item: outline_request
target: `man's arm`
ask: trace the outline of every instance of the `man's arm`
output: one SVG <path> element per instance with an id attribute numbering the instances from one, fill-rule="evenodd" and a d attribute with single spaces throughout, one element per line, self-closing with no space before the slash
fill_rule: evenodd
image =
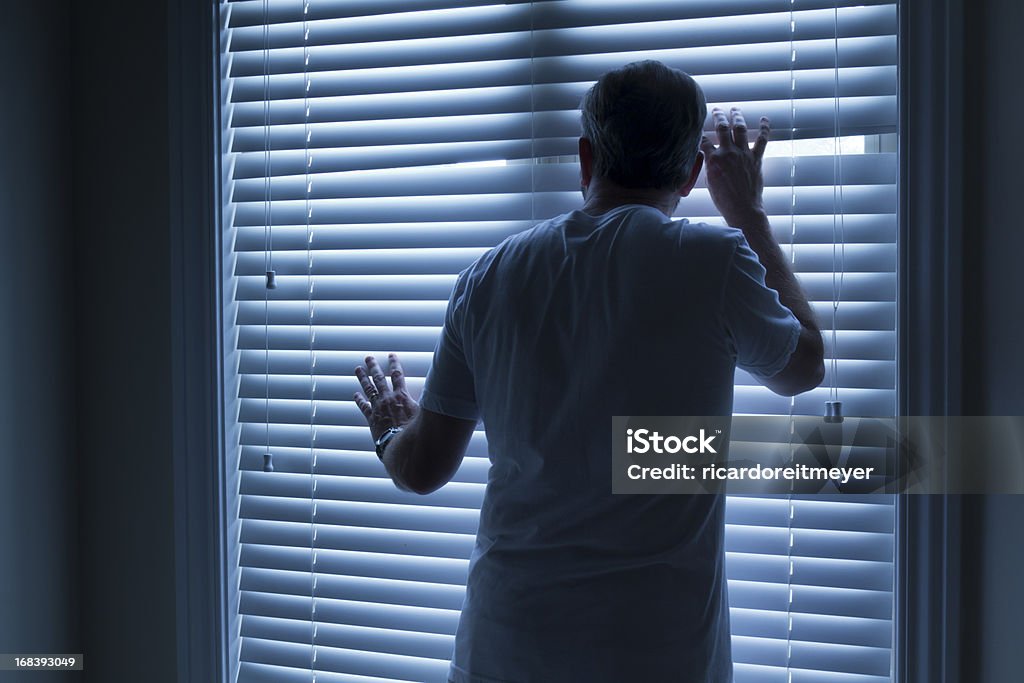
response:
<path id="1" fill-rule="evenodd" d="M 781 303 L 789 309 L 801 324 L 800 338 L 788 364 L 777 374 L 763 381 L 767 387 L 778 394 L 790 396 L 818 387 L 824 377 L 824 347 L 820 331 L 807 299 L 773 236 L 762 202 L 763 181 L 761 163 L 770 133 L 770 124 L 766 117 L 761 117 L 759 134 L 752 149 L 748 145 L 746 124 L 741 111 L 734 107 L 728 117 L 723 110 L 716 108 L 712 112 L 719 140 L 717 149 L 706 137 L 702 140 L 709 194 L 728 225 L 742 230 L 749 244 L 766 270 L 765 284 L 777 292 Z"/>
<path id="2" fill-rule="evenodd" d="M 458 469 L 476 426 L 476 421 L 455 418 L 420 408 L 407 391 L 403 370 L 396 354 L 389 354 L 390 386 L 374 356 L 365 358 L 366 367 L 357 367 L 354 371 L 364 392 L 353 395 L 356 403 L 369 424 L 371 435 L 375 442 L 391 427 L 402 428 L 387 444 L 381 460 L 393 481 L 400 489 L 422 494 L 431 493 L 447 483 Z"/>
<path id="3" fill-rule="evenodd" d="M 382 460 L 387 471 L 396 485 L 400 488 L 420 494 L 428 494 L 448 483 L 459 467 L 477 423 L 420 409 L 414 418 L 405 427 L 385 448 Z"/>

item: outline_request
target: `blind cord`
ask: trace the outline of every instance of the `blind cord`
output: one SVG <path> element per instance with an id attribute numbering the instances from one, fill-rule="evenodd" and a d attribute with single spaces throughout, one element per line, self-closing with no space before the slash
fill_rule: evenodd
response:
<path id="1" fill-rule="evenodd" d="M 845 213 L 843 201 L 842 146 L 840 111 L 839 54 L 838 4 L 832 8 L 834 13 L 833 60 L 834 86 L 833 99 L 834 134 L 835 138 L 833 160 L 834 167 L 833 192 L 832 261 L 832 305 L 829 398 L 825 407 L 825 422 L 838 423 L 843 421 L 842 403 L 839 399 L 838 366 L 838 310 L 840 306 L 843 280 L 845 272 Z"/>
<path id="2" fill-rule="evenodd" d="M 309 427 L 310 431 L 311 507 L 312 511 L 310 535 L 311 561 L 311 658 L 310 664 L 312 683 L 317 682 L 317 647 L 318 625 L 316 617 L 318 582 L 317 562 L 318 558 L 317 494 L 316 415 L 317 410 L 316 397 L 315 364 L 316 365 L 313 293 L 313 269 L 311 220 L 312 216 L 311 192 L 312 188 L 311 170 L 312 156 L 310 151 L 311 133 L 309 96 L 311 87 L 308 13 L 310 5 L 309 0 L 303 0 L 303 88 L 304 136 L 303 148 L 304 158 L 304 211 L 306 247 L 308 336 L 309 352 L 308 358 L 309 370 L 310 404 Z"/>
<path id="3" fill-rule="evenodd" d="M 263 0 L 263 76 L 264 150 L 264 249 L 266 277 L 264 295 L 264 324 L 265 366 L 264 378 L 265 388 L 265 447 L 263 470 L 272 473 L 274 469 L 270 438 L 270 392 L 269 353 L 270 349 L 269 330 L 269 306 L 270 290 L 277 287 L 272 266 L 271 213 L 269 128 L 270 124 L 269 93 L 269 16 L 268 0 Z"/>
<path id="4" fill-rule="evenodd" d="M 790 142 L 790 187 L 791 191 L 789 244 L 791 266 L 795 271 L 796 198 L 795 183 L 796 150 L 795 146 L 796 128 L 796 89 L 795 66 L 796 57 L 795 42 L 795 15 L 794 0 L 790 0 L 790 125 L 791 129 Z M 787 683 L 792 683 L 792 676 L 793 598 L 794 562 L 793 558 L 794 540 L 793 524 L 795 516 L 795 482 L 791 481 L 787 504 L 788 508 L 787 523 L 787 604 L 786 663 Z M 795 397 L 789 397 L 789 457 L 791 464 L 795 459 L 795 446 L 793 440 L 795 428 Z"/>
<path id="5" fill-rule="evenodd" d="M 531 212 L 531 222 L 537 221 L 536 196 L 538 189 L 536 183 L 536 171 L 538 162 L 536 146 L 536 106 L 535 99 L 536 83 L 535 60 L 534 15 L 535 3 L 531 1 L 530 6 L 530 109 L 531 113 L 530 120 L 530 156 L 531 190 L 530 194 Z"/>

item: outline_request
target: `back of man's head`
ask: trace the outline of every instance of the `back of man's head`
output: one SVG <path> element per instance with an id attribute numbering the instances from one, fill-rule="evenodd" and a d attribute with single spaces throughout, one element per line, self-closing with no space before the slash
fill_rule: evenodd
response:
<path id="1" fill-rule="evenodd" d="M 687 74 L 656 61 L 648 60 L 632 63 L 603 75 L 584 96 L 581 106 L 583 136 L 590 141 L 593 151 L 592 175 L 605 178 L 622 187 L 676 190 L 687 180 L 699 149 L 702 127 L 707 112 L 702 88 Z"/>

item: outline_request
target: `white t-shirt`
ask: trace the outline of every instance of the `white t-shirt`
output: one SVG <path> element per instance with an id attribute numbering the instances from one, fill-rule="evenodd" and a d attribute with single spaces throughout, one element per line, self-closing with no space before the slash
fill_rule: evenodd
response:
<path id="1" fill-rule="evenodd" d="M 724 498 L 716 495 L 612 495 L 612 415 L 731 415 L 735 365 L 767 378 L 782 370 L 796 346 L 801 326 L 764 281 L 765 272 L 740 230 L 671 220 L 653 207 L 626 204 L 596 217 L 574 210 L 507 239 L 460 274 L 449 303 L 443 329 L 420 402 L 426 410 L 485 423 L 491 466 L 449 675 L 457 683 L 533 682 L 540 681 L 725 683 L 732 675 L 728 606 L 723 562 Z"/>

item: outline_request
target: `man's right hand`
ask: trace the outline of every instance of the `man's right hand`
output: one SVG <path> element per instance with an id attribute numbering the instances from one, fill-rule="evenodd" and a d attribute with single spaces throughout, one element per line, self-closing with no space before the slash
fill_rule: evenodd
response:
<path id="1" fill-rule="evenodd" d="M 765 284 L 777 292 L 781 303 L 791 310 L 802 326 L 797 345 L 786 367 L 776 375 L 764 382 L 769 389 L 783 395 L 790 396 L 818 387 L 824 376 L 824 348 L 822 338 L 810 305 L 772 233 L 762 201 L 763 180 L 761 164 L 770 133 L 770 124 L 766 117 L 761 117 L 759 134 L 752 148 L 748 144 L 746 123 L 740 110 L 733 106 L 728 115 L 720 108 L 713 109 L 712 114 L 720 144 L 715 147 L 707 137 L 702 138 L 701 148 L 705 156 L 708 189 L 716 207 L 731 227 L 740 228 L 765 269 Z"/>
<path id="2" fill-rule="evenodd" d="M 704 154 L 708 189 L 715 206 L 730 226 L 741 228 L 749 227 L 754 223 L 762 221 L 765 214 L 762 202 L 763 179 L 760 165 L 770 135 L 770 123 L 767 117 L 761 117 L 759 133 L 751 149 L 748 144 L 746 122 L 739 108 L 733 107 L 728 114 L 720 108 L 713 108 L 712 115 L 719 142 L 717 149 L 708 137 L 704 136 L 701 141 L 701 149 Z"/>

